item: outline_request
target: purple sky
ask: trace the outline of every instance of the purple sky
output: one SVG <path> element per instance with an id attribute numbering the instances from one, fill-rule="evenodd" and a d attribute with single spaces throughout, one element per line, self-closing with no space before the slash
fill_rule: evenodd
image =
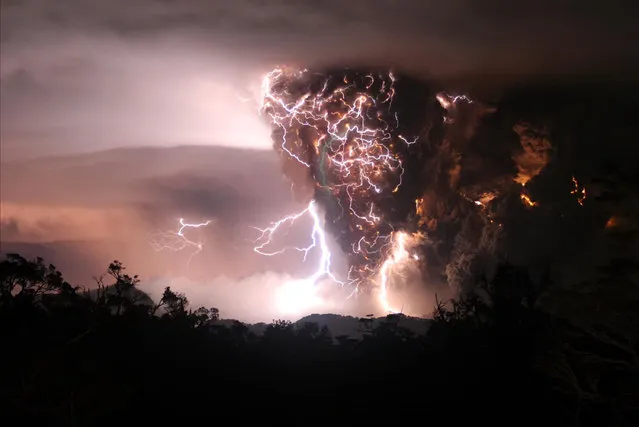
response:
<path id="1" fill-rule="evenodd" d="M 420 77 L 482 79 L 506 83 L 545 75 L 630 73 L 639 62 L 639 28 L 634 21 L 636 1 L 493 1 L 453 0 L 440 3 L 428 0 L 276 1 L 241 0 L 217 1 L 182 0 L 5 0 L 0 15 L 0 130 L 1 148 L 0 221 L 5 251 L 7 242 L 50 245 L 54 241 L 92 242 L 90 252 L 86 246 L 46 249 L 71 277 L 89 278 L 97 268 L 117 256 L 136 273 L 166 277 L 182 273 L 185 260 L 157 256 L 145 241 L 149 233 L 174 228 L 180 215 L 197 220 L 215 217 L 218 225 L 205 231 L 208 247 L 192 268 L 201 283 L 210 283 L 213 272 L 228 279 L 215 279 L 216 295 L 231 295 L 225 305 L 235 304 L 233 285 L 252 283 L 253 275 L 295 274 L 305 268 L 295 259 L 264 260 L 250 252 L 250 226 L 262 226 L 295 206 L 271 142 L 269 125 L 256 113 L 262 75 L 278 63 L 303 66 L 348 65 L 389 66 Z M 257 149 L 232 154 L 218 147 Z M 54 161 L 37 159 L 54 155 L 61 157 Z M 102 152 L 116 147 L 127 150 Z"/>
<path id="2" fill-rule="evenodd" d="M 25 156 L 100 149 L 117 146 L 201 144 L 269 148 L 268 131 L 255 115 L 254 103 L 241 101 L 258 91 L 260 76 L 274 64 L 282 62 L 309 65 L 321 63 L 392 65 L 416 74 L 440 76 L 497 74 L 512 78 L 523 75 L 615 71 L 637 60 L 639 31 L 633 19 L 634 1 L 506 1 L 479 2 L 468 0 L 437 2 L 420 0 L 278 1 L 237 0 L 233 1 L 89 0 L 17 0 L 2 2 L 1 27 L 1 129 L 3 161 Z"/>

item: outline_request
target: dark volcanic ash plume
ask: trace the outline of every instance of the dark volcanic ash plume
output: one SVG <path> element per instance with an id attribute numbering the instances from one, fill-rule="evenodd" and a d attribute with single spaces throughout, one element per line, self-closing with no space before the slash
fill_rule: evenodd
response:
<path id="1" fill-rule="evenodd" d="M 393 235 L 404 230 L 418 231 L 409 221 L 415 217 L 415 202 L 422 190 L 422 170 L 437 143 L 443 121 L 443 110 L 425 85 L 418 85 L 408 79 L 396 79 L 391 72 L 367 72 L 345 70 L 323 73 L 282 69 L 276 69 L 265 79 L 263 111 L 269 115 L 274 126 L 273 136 L 276 148 L 283 156 L 287 173 L 294 178 L 300 171 L 311 178 L 314 185 L 312 197 L 324 207 L 329 230 L 335 235 L 343 250 L 349 255 L 351 268 L 349 282 L 357 284 L 364 283 L 378 272 L 382 262 L 393 248 Z"/>
<path id="2" fill-rule="evenodd" d="M 488 269 L 500 252 L 508 252 L 503 243 L 511 216 L 538 215 L 539 202 L 535 200 L 535 181 L 553 157 L 553 148 L 544 129 L 518 120 L 503 120 L 496 126 L 482 127 L 483 122 L 490 121 L 495 110 L 464 96 L 452 96 L 435 90 L 432 85 L 385 71 L 369 72 L 345 69 L 322 72 L 277 68 L 264 79 L 262 111 L 272 120 L 274 146 L 283 158 L 285 172 L 297 187 L 299 197 L 313 200 L 323 207 L 327 230 L 335 237 L 349 258 L 350 273 L 344 281 L 361 289 L 379 288 L 383 307 L 391 310 L 387 295 L 398 291 L 409 282 L 427 283 L 429 287 L 445 285 L 459 291 L 480 269 Z M 582 207 L 587 192 L 572 176 L 560 177 L 576 188 L 564 192 Z M 407 264 L 418 271 L 419 280 L 405 272 Z M 324 273 L 330 272 L 327 261 Z"/>

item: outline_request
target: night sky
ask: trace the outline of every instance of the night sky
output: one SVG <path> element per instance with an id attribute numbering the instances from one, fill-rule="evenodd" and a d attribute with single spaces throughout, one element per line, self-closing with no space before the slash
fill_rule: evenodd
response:
<path id="1" fill-rule="evenodd" d="M 620 88 L 613 96 L 585 89 L 570 98 L 544 85 L 551 79 L 555 87 L 585 81 L 598 85 L 627 84 L 639 70 L 639 32 L 635 1 L 415 1 L 202 1 L 2 0 L 0 30 L 1 250 L 41 255 L 58 265 L 71 280 L 87 282 L 115 257 L 145 278 L 143 285 L 154 297 L 167 283 L 187 293 L 196 303 L 215 303 L 222 311 L 249 321 L 272 319 L 255 295 L 266 295 L 285 279 L 308 272 L 295 254 L 267 260 L 251 252 L 254 226 L 264 226 L 300 204 L 293 196 L 272 142 L 270 124 L 257 113 L 262 76 L 277 64 L 320 69 L 336 66 L 391 67 L 401 74 L 428 81 L 440 89 L 467 90 L 480 101 L 463 115 L 448 138 L 467 150 L 459 185 L 469 191 L 482 183 L 494 188 L 518 175 L 511 156 L 522 147 L 512 125 L 520 121 L 547 124 L 554 157 L 531 190 L 558 206 L 564 203 L 552 190 L 564 185 L 569 195 L 570 184 L 559 180 L 576 173 L 588 184 L 601 168 L 592 160 L 606 149 L 620 174 L 632 171 L 627 144 L 637 144 L 629 104 Z M 529 257 L 528 238 L 536 253 L 565 253 L 570 246 L 550 246 L 523 222 L 527 217 L 538 228 L 567 230 L 546 211 L 538 217 L 506 200 L 499 209 L 522 212 L 503 222 L 513 230 L 506 242 L 510 255 L 523 263 L 541 264 L 543 256 Z M 175 229 L 179 217 L 197 221 L 214 218 L 216 223 L 199 232 L 205 248 L 188 263 L 189 253 L 155 253 L 148 243 L 149 234 Z M 601 229 L 617 207 L 584 206 L 579 225 Z M 471 224 L 453 232 L 437 229 L 448 257 L 441 271 L 455 253 L 461 260 L 459 241 Z M 322 306 L 326 311 L 357 312 L 351 302 Z M 572 242 L 591 234 L 566 231 L 562 238 Z M 434 190 L 427 194 L 446 205 L 448 193 Z M 593 247 L 581 260 L 601 257 L 601 250 Z M 441 217 L 449 208 L 443 207 L 432 212 Z M 440 292 L 447 287 L 434 277 Z M 581 126 L 589 116 L 591 128 Z"/>

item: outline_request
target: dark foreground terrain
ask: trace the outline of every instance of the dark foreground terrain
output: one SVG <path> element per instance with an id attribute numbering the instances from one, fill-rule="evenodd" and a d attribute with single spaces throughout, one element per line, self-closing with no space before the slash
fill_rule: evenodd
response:
<path id="1" fill-rule="evenodd" d="M 136 288 L 137 277 L 128 276 L 120 262 L 112 263 L 97 292 L 85 293 L 65 282 L 58 271 L 39 260 L 30 261 L 14 254 L 0 263 L 0 316 L 2 351 L 1 401 L 3 420 L 38 425 L 109 425 L 143 421 L 144 425 L 176 423 L 238 424 L 253 422 L 299 425 L 323 423 L 365 425 L 445 422 L 452 425 L 481 424 L 591 426 L 630 426 L 639 419 L 639 376 L 636 335 L 631 314 L 613 330 L 604 326 L 570 320 L 542 309 L 548 286 L 531 283 L 526 272 L 504 264 L 490 283 L 477 283 L 485 297 L 465 297 L 439 307 L 426 334 L 417 335 L 401 325 L 401 316 L 389 316 L 381 322 L 361 318 L 361 339 L 332 336 L 328 328 L 309 323 L 274 322 L 257 335 L 240 323 L 220 322 L 217 309 L 189 309 L 186 298 L 167 289 L 162 300 L 155 304 Z"/>

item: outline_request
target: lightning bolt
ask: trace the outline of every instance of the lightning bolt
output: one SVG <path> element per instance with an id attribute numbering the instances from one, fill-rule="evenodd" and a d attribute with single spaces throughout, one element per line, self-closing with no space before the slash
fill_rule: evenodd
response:
<path id="1" fill-rule="evenodd" d="M 416 146 L 420 138 L 401 135 L 399 115 L 391 109 L 395 95 L 395 76 L 391 73 L 344 75 L 341 81 L 334 77 L 326 77 L 315 90 L 302 91 L 300 83 L 309 77 L 308 71 L 278 67 L 265 76 L 262 83 L 262 101 L 259 112 L 267 115 L 279 135 L 275 135 L 276 145 L 281 153 L 308 169 L 316 180 L 318 187 L 337 200 L 342 209 L 342 217 L 349 225 L 353 261 L 346 282 L 357 289 L 361 283 L 379 280 L 380 296 L 384 310 L 393 312 L 387 301 L 392 266 L 410 259 L 405 248 L 406 233 L 397 232 L 379 207 L 381 202 L 400 190 L 405 174 L 404 158 L 407 147 Z M 256 242 L 255 252 L 272 257 L 290 248 L 306 254 L 318 245 L 323 253 L 318 271 L 307 280 L 315 282 L 321 277 L 328 275 L 336 282 L 341 283 L 330 272 L 330 252 L 326 246 L 316 242 L 325 232 L 320 226 L 314 200 L 306 210 L 283 218 L 267 228 L 258 230 L 262 233 Z M 307 214 L 315 218 L 311 246 L 268 250 L 275 231 Z M 473 102 L 467 97 L 442 94 L 440 101 L 450 108 L 460 101 Z M 309 130 L 311 135 L 303 138 L 301 134 Z"/>
<path id="2" fill-rule="evenodd" d="M 436 95 L 437 102 L 438 101 L 442 108 L 446 110 L 447 114 L 444 118 L 444 123 L 451 124 L 454 122 L 454 117 L 456 110 L 456 105 L 463 101 L 467 103 L 473 103 L 472 99 L 466 95 L 451 95 L 445 92 L 441 92 Z"/>
<path id="3" fill-rule="evenodd" d="M 199 223 L 188 223 L 181 217 L 178 222 L 180 227 L 175 231 L 158 232 L 149 237 L 149 242 L 152 248 L 158 252 L 168 250 L 176 252 L 191 248 L 194 250 L 189 257 L 187 264 L 188 267 L 193 257 L 203 250 L 203 243 L 198 241 L 191 240 L 185 236 L 185 232 L 189 229 L 196 229 L 208 226 L 214 222 L 213 220 L 209 220 Z"/>
<path id="4" fill-rule="evenodd" d="M 260 232 L 260 236 L 254 242 L 258 245 L 254 247 L 254 252 L 267 256 L 273 256 L 283 253 L 288 249 L 292 249 L 303 253 L 304 262 L 312 249 L 317 248 L 321 255 L 318 262 L 318 266 L 314 273 L 303 280 L 314 285 L 324 278 L 328 278 L 339 284 L 345 284 L 336 278 L 331 269 L 331 253 L 326 238 L 326 233 L 322 225 L 322 221 L 319 215 L 316 201 L 312 200 L 305 209 L 300 212 L 285 217 L 278 221 L 272 223 L 269 227 L 262 229 L 253 227 Z M 284 248 L 274 251 L 266 250 L 272 245 L 276 234 L 286 226 L 291 225 L 296 221 L 307 215 L 312 219 L 313 226 L 310 237 L 311 241 L 308 246 L 302 248 L 300 247 Z"/>
<path id="5" fill-rule="evenodd" d="M 380 291 L 379 298 L 383 308 L 386 312 L 397 313 L 398 311 L 389 304 L 388 297 L 388 290 L 391 272 L 394 266 L 408 259 L 408 253 L 405 248 L 405 241 L 406 235 L 401 232 L 396 234 L 395 243 L 392 253 L 390 254 L 382 264 L 380 270 Z"/>
<path id="6" fill-rule="evenodd" d="M 425 236 L 418 233 L 410 234 L 400 230 L 399 232 L 393 233 L 391 250 L 389 255 L 381 265 L 379 272 L 380 292 L 378 297 L 382 307 L 388 313 L 399 313 L 401 311 L 391 305 L 389 301 L 389 286 L 391 282 L 391 276 L 399 266 L 399 268 L 406 266 L 411 262 L 419 260 L 419 256 L 415 253 L 411 254 L 411 249 Z"/>
<path id="7" fill-rule="evenodd" d="M 254 227 L 260 233 L 255 242 L 254 252 L 266 256 L 276 256 L 288 250 L 292 250 L 302 253 L 304 262 L 311 251 L 318 251 L 320 256 L 316 270 L 308 277 L 295 281 L 297 285 L 313 288 L 325 278 L 341 285 L 350 284 L 356 292 L 361 284 L 378 282 L 381 303 L 385 311 L 396 312 L 387 302 L 391 271 L 397 266 L 411 260 L 406 245 L 411 235 L 397 229 L 385 216 L 383 205 L 388 206 L 390 198 L 402 188 L 406 171 L 404 163 L 411 150 L 419 150 L 419 137 L 402 135 L 399 114 L 393 110 L 396 79 L 392 72 L 369 74 L 348 73 L 341 78 L 320 75 L 320 85 L 304 91 L 304 82 L 318 76 L 305 70 L 278 67 L 266 75 L 262 82 L 262 96 L 259 112 L 268 116 L 272 125 L 279 133 L 276 144 L 280 153 L 307 168 L 316 182 L 317 188 L 335 200 L 342 210 L 340 220 L 348 225 L 351 265 L 347 278 L 343 281 L 338 279 L 332 270 L 330 249 L 326 241 L 326 232 L 319 213 L 317 200 L 312 200 L 304 210 L 288 215 L 262 229 Z M 202 243 L 191 240 L 184 235 L 187 229 L 208 226 L 210 221 L 197 224 L 190 224 L 181 219 L 178 231 L 155 234 L 151 243 L 156 250 L 182 250 L 190 247 L 194 249 L 189 260 L 203 249 Z M 309 217 L 313 225 L 310 235 L 310 243 L 304 247 L 287 247 L 273 249 L 275 236 L 303 217 Z M 452 114 L 458 102 L 474 102 L 465 95 L 451 95 L 441 92 L 436 98 L 444 108 Z"/>
<path id="8" fill-rule="evenodd" d="M 419 138 L 407 138 L 402 135 L 392 138 L 391 131 L 400 124 L 396 114 L 385 114 L 393 100 L 395 79 L 392 74 L 377 76 L 371 74 L 364 76 L 366 90 L 377 83 L 380 87 L 379 92 L 374 95 L 364 90 L 353 93 L 354 84 L 346 79 L 333 90 L 329 90 L 329 79 L 324 81 L 322 89 L 316 94 L 304 93 L 297 97 L 291 95 L 281 84 L 294 79 L 302 79 L 307 71 L 288 70 L 278 67 L 266 76 L 263 82 L 263 101 L 260 110 L 269 115 L 272 124 L 281 131 L 281 139 L 278 144 L 282 152 L 307 168 L 312 168 L 308 153 L 304 153 L 303 144 L 299 137 L 299 129 L 304 127 L 314 129 L 317 135 L 312 144 L 314 155 L 321 158 L 321 163 L 324 167 L 320 186 L 324 187 L 339 200 L 344 199 L 347 213 L 360 235 L 353 247 L 355 253 L 364 259 L 380 252 L 390 233 L 380 230 L 392 228 L 385 224 L 374 200 L 375 195 L 397 192 L 402 184 L 404 171 L 402 160 L 392 149 L 394 143 L 413 145 Z M 365 266 L 359 271 L 361 277 L 372 268 Z"/>

